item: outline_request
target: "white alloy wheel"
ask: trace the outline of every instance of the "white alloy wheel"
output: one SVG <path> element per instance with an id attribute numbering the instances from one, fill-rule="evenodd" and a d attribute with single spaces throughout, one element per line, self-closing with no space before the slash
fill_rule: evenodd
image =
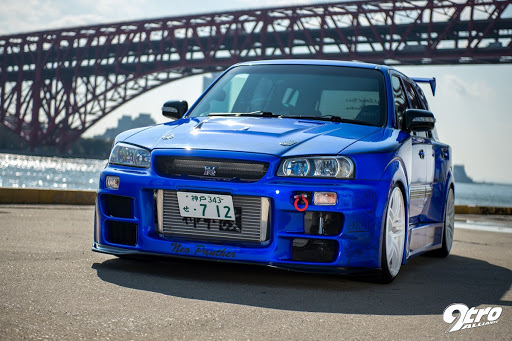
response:
<path id="1" fill-rule="evenodd" d="M 385 231 L 385 252 L 387 269 L 391 278 L 394 278 L 399 272 L 403 258 L 405 239 L 406 218 L 404 201 L 401 189 L 397 185 L 392 191 L 388 204 Z"/>
<path id="2" fill-rule="evenodd" d="M 445 227 L 444 225 L 445 231 L 445 246 L 448 254 L 451 250 L 453 242 L 454 234 L 454 192 L 450 189 L 447 200 L 446 204 L 445 213 Z"/>
<path id="3" fill-rule="evenodd" d="M 451 250 L 453 244 L 454 236 L 454 221 L 455 217 L 454 206 L 454 192 L 451 187 L 447 196 L 445 207 L 444 218 L 444 228 L 441 248 L 432 251 L 431 254 L 438 257 L 447 257 Z"/>

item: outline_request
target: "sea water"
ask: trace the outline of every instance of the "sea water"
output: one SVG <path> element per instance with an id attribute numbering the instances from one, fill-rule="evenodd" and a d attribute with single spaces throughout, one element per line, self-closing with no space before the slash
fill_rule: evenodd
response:
<path id="1" fill-rule="evenodd" d="M 97 190 L 100 173 L 104 168 L 108 160 L 50 157 L 31 156 L 0 153 L 0 186 L 6 187 L 25 188 L 77 189 L 88 190 Z M 456 183 L 455 188 L 456 204 L 461 205 L 495 206 L 512 207 L 512 185 L 504 184 L 478 183 Z"/>

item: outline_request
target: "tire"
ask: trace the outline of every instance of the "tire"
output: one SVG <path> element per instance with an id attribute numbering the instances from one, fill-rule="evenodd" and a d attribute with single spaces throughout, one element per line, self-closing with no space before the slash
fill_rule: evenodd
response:
<path id="1" fill-rule="evenodd" d="M 397 277 L 402 263 L 405 245 L 406 215 L 405 205 L 403 193 L 399 186 L 395 185 L 389 197 L 386 212 L 386 217 L 382 240 L 381 268 L 378 281 L 382 283 L 390 283 Z"/>
<path id="2" fill-rule="evenodd" d="M 453 244 L 454 230 L 454 192 L 452 188 L 450 188 L 445 205 L 445 209 L 443 225 L 443 230 L 442 245 L 440 249 L 435 250 L 430 253 L 434 256 L 443 258 L 447 257 L 450 253 Z"/>

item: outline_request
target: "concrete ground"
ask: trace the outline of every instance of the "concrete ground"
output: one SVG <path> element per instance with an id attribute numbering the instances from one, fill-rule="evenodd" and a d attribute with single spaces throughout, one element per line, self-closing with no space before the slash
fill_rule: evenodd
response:
<path id="1" fill-rule="evenodd" d="M 87 206 L 0 206 L 0 320 L 0 340 L 34 339 L 189 340 L 368 340 L 481 339 L 510 340 L 512 333 L 512 233 L 492 232 L 457 228 L 452 253 L 446 260 L 423 256 L 410 260 L 402 269 L 398 278 L 390 285 L 380 285 L 355 278 L 295 273 L 261 267 L 196 261 L 150 259 L 142 261 L 127 260 L 91 252 L 93 217 L 93 207 Z M 442 320 L 443 310 L 453 303 L 463 303 L 470 308 L 502 307 L 502 312 L 496 324 L 446 333 L 450 325 Z M 493 220 L 476 217 L 457 216 L 458 224 L 489 225 Z"/>

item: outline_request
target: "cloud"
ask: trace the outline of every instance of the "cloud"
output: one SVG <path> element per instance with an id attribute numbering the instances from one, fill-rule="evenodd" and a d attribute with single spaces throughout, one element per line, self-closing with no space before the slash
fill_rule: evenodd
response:
<path id="1" fill-rule="evenodd" d="M 149 0 L 98 0 L 94 1 L 86 0 L 67 1 L 61 0 L 26 0 L 22 2 L 18 0 L 0 0 L 0 35 L 78 26 L 117 21 L 127 20 L 144 17 L 144 10 Z"/>
<path id="2" fill-rule="evenodd" d="M 107 21 L 107 18 L 94 14 L 82 14 L 80 15 L 67 15 L 54 20 L 48 23 L 48 28 L 56 29 L 59 28 L 74 27 L 78 26 L 91 25 Z"/>
<path id="3" fill-rule="evenodd" d="M 317 3 L 326 1 L 282 0 L 263 0 L 259 1 L 247 0 L 197 0 L 179 3 L 175 1 L 163 0 L 42 0 L 0 0 L 0 35 L 46 30 L 74 26 L 134 20 L 145 18 L 170 16 L 177 15 L 235 10 L 244 8 L 275 7 Z"/>
<path id="4" fill-rule="evenodd" d="M 0 34 L 5 34 L 16 33 L 39 30 L 43 29 L 42 24 L 47 20 L 58 16 L 60 12 L 55 1 L 48 1 L 44 2 L 37 0 L 29 0 L 22 3 L 18 0 L 2 0 L 0 3 Z"/>
<path id="5" fill-rule="evenodd" d="M 93 2 L 93 7 L 97 12 L 105 14 L 110 13 L 115 13 L 123 15 L 127 14 L 131 15 L 135 14 L 140 15 L 144 12 L 142 10 L 147 2 L 147 0 L 97 0 Z M 90 0 L 86 2 L 90 5 L 91 4 Z"/>
<path id="6" fill-rule="evenodd" d="M 438 84 L 442 84 L 443 91 L 453 92 L 457 95 L 461 97 L 483 97 L 487 98 L 492 97 L 494 93 L 491 86 L 484 80 L 481 79 L 477 80 L 475 79 L 470 82 L 465 82 L 454 74 L 447 74 L 442 76 L 441 82 L 438 82 Z"/>
<path id="7" fill-rule="evenodd" d="M 281 7 L 297 5 L 309 5 L 317 3 L 324 3 L 330 1 L 315 1 L 293 0 L 261 0 L 256 2 L 252 0 L 237 0 L 236 3 L 245 4 L 250 8 L 267 7 Z"/>

